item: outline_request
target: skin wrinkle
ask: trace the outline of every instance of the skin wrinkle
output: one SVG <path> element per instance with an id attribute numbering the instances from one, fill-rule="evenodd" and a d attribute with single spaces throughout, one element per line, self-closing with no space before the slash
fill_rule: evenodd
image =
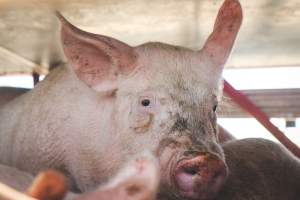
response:
<path id="1" fill-rule="evenodd" d="M 139 126 L 132 128 L 138 133 L 144 133 L 149 130 L 152 124 L 154 119 L 154 115 L 151 113 L 150 112 L 147 116 L 147 120 L 144 121 L 139 124 Z"/>
<path id="2" fill-rule="evenodd" d="M 179 157 L 181 157 L 180 153 L 173 153 L 166 162 L 163 166 L 164 166 L 161 170 L 161 176 L 166 178 L 161 180 L 162 182 L 158 192 L 158 199 L 164 199 L 166 196 L 172 199 L 179 199 L 179 198 L 178 194 L 173 192 L 173 191 L 175 188 L 171 186 L 168 187 L 168 182 L 171 182 L 172 175 L 169 173 L 174 169 L 177 162 L 174 161 L 180 160 Z M 158 158 L 160 159 L 163 157 L 160 155 L 158 155 Z M 171 142 L 173 141 L 171 140 L 170 140 Z M 166 151 L 165 149 L 164 151 Z"/>

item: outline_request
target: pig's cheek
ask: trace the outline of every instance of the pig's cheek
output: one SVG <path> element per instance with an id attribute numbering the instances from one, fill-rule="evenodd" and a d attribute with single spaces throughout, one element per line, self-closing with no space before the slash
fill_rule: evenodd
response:
<path id="1" fill-rule="evenodd" d="M 140 113 L 134 117 L 132 122 L 131 125 L 131 129 L 133 129 L 135 133 L 141 134 L 144 133 L 149 132 L 149 131 L 153 125 L 154 121 L 154 114 L 152 113 Z"/>

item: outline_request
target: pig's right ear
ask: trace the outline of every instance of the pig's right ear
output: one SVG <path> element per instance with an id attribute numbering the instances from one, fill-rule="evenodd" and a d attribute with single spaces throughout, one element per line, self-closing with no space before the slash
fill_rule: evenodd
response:
<path id="1" fill-rule="evenodd" d="M 225 0 L 223 4 L 218 13 L 215 23 L 213 31 L 207 40 L 201 52 L 202 54 L 202 58 L 210 63 L 211 71 L 215 74 L 220 75 L 233 47 L 236 38 L 242 22 L 243 15 L 241 6 L 238 0 Z"/>
<path id="2" fill-rule="evenodd" d="M 69 63 L 70 63 L 79 79 L 95 90 L 100 91 L 108 91 L 116 89 L 117 78 L 119 74 L 125 75 L 131 72 L 135 67 L 136 55 L 132 47 L 115 39 L 82 31 L 67 21 L 58 11 L 56 14 L 60 20 L 62 25 L 61 30 L 61 36 L 63 49 Z"/>

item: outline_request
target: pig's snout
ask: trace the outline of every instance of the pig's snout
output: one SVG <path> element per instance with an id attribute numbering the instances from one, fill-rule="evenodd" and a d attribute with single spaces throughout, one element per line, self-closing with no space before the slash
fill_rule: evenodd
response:
<path id="1" fill-rule="evenodd" d="M 206 153 L 190 159 L 185 159 L 180 161 L 175 168 L 174 175 L 174 181 L 180 195 L 185 198 L 196 200 L 208 200 L 214 198 L 217 194 L 223 185 L 226 179 L 227 175 L 227 169 L 224 161 L 213 155 Z"/>

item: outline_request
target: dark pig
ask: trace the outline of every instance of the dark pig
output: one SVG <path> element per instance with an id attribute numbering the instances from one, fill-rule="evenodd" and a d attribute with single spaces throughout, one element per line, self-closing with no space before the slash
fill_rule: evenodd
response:
<path id="1" fill-rule="evenodd" d="M 244 139 L 229 142 L 223 145 L 224 150 L 229 171 L 228 179 L 218 196 L 215 200 L 295 200 L 300 199 L 300 160 L 285 149 L 282 145 L 263 139 Z"/>

